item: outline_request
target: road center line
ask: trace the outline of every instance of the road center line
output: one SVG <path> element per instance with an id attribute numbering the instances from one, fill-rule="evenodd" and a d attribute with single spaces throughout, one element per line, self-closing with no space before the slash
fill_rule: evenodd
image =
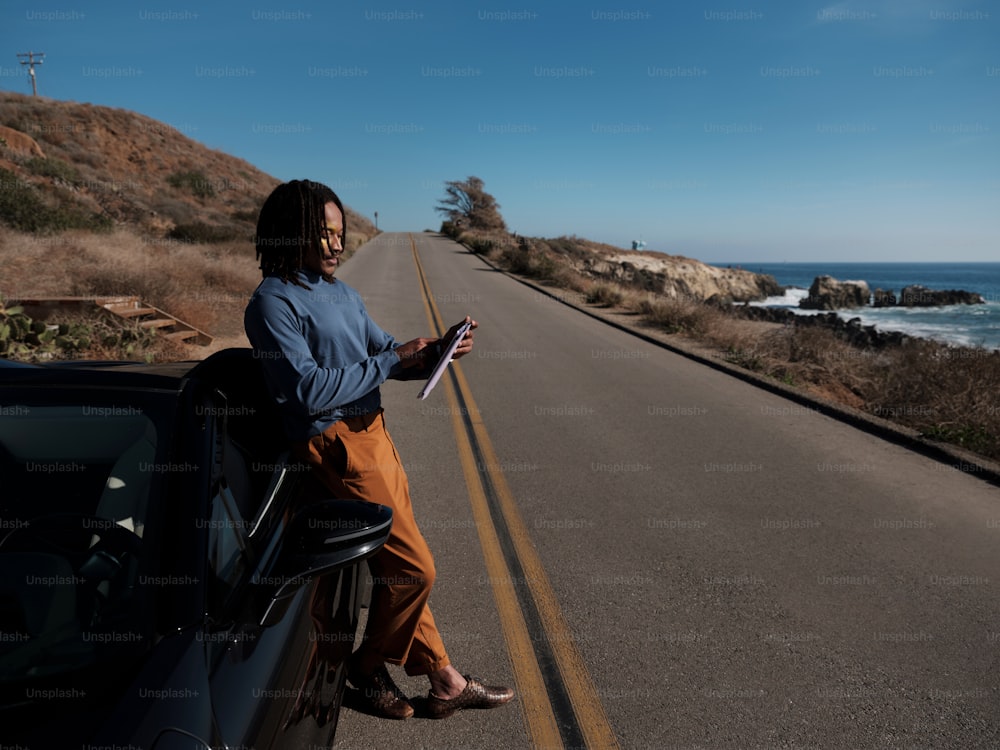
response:
<path id="1" fill-rule="evenodd" d="M 521 699 L 520 703 L 533 747 L 618 748 L 618 744 L 588 672 L 560 608 L 512 494 L 504 478 L 484 424 L 458 362 L 450 366 L 446 389 L 462 465 L 484 556 Z M 447 329 L 435 304 L 412 235 L 410 240 L 428 321 L 438 336 Z"/>

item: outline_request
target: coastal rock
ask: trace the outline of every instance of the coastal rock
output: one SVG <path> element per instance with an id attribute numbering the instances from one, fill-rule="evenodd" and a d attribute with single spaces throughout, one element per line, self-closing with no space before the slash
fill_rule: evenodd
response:
<path id="1" fill-rule="evenodd" d="M 876 308 L 893 307 L 897 305 L 898 301 L 894 292 L 890 290 L 884 290 L 878 287 L 874 292 L 872 306 Z"/>
<path id="2" fill-rule="evenodd" d="M 932 307 L 962 304 L 970 305 L 975 304 L 982 304 L 986 302 L 980 294 L 962 290 L 932 290 L 920 285 L 910 285 L 902 289 L 898 305 L 908 307 Z"/>
<path id="3" fill-rule="evenodd" d="M 866 281 L 840 281 L 830 276 L 824 275 L 815 278 L 809 290 L 808 296 L 799 302 L 799 307 L 803 309 L 824 310 L 833 310 L 847 308 L 863 307 L 869 304 L 870 290 Z"/>
<path id="4" fill-rule="evenodd" d="M 853 318 L 846 321 L 833 312 L 805 315 L 796 313 L 786 308 L 770 308 L 761 306 L 740 305 L 727 308 L 734 314 L 747 319 L 775 323 L 803 328 L 825 328 L 831 330 L 841 338 L 862 349 L 881 349 L 902 344 L 912 338 L 905 333 L 894 331 L 878 331 L 874 325 L 863 326 L 860 318 Z"/>
<path id="5" fill-rule="evenodd" d="M 0 144 L 14 154 L 24 157 L 36 157 L 43 158 L 45 154 L 35 139 L 25 133 L 7 126 L 0 125 Z"/>
<path id="6" fill-rule="evenodd" d="M 736 302 L 757 301 L 783 294 L 785 289 L 771 276 L 736 268 L 725 268 L 709 265 L 693 259 L 654 252 L 623 252 L 585 259 L 578 269 L 590 276 L 614 281 L 661 294 L 669 298 L 719 302 L 724 301 Z"/>

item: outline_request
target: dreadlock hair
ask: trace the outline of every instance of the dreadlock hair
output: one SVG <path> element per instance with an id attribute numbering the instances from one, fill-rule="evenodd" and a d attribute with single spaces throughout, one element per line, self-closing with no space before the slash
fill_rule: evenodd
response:
<path id="1" fill-rule="evenodd" d="M 324 206 L 331 201 L 340 209 L 343 219 L 343 242 L 346 247 L 347 217 L 342 202 L 332 189 L 323 184 L 307 180 L 294 180 L 277 186 L 265 201 L 259 214 L 255 239 L 256 258 L 260 260 L 260 268 L 263 276 L 278 276 L 299 286 L 307 286 L 298 279 L 297 272 L 304 267 L 307 253 L 313 252 L 321 253 L 321 235 L 325 222 Z"/>

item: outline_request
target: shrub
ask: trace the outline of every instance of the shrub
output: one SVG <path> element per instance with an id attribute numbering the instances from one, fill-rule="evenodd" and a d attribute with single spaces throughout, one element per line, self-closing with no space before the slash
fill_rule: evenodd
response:
<path id="1" fill-rule="evenodd" d="M 723 313 L 710 306 L 692 299 L 675 299 L 650 295 L 640 300 L 636 309 L 648 323 L 672 333 L 701 334 L 708 332 Z"/>
<path id="2" fill-rule="evenodd" d="M 465 244 L 475 253 L 480 254 L 487 255 L 495 248 L 496 244 L 493 239 L 484 236 L 472 235 L 465 235 L 462 239 Z"/>
<path id="3" fill-rule="evenodd" d="M 8 170 L 0 168 L 0 219 L 13 228 L 31 232 L 40 231 L 40 217 L 47 209 L 34 187 Z"/>
<path id="4" fill-rule="evenodd" d="M 605 282 L 597 282 L 592 285 L 586 296 L 587 303 L 602 305 L 607 307 L 620 305 L 625 300 L 625 295 L 622 289 L 618 285 Z"/>
<path id="5" fill-rule="evenodd" d="M 976 347 L 955 347 L 928 340 L 912 340 L 896 348 L 871 367 L 867 397 L 868 408 L 873 414 L 906 424 L 931 438 L 950 442 L 994 458 L 1000 457 L 1000 414 L 995 407 L 995 395 L 1000 387 L 1000 353 Z"/>
<path id="6" fill-rule="evenodd" d="M 560 266 L 552 256 L 546 252 L 534 254 L 528 253 L 533 256 L 532 273 L 536 278 L 546 280 L 551 280 L 555 277 Z"/>
<path id="7" fill-rule="evenodd" d="M 196 221 L 199 213 L 194 206 L 184 200 L 160 194 L 151 204 L 151 209 L 157 216 L 179 225 Z"/>
<path id="8" fill-rule="evenodd" d="M 134 322 L 111 320 L 99 314 L 89 315 L 71 314 L 59 320 L 34 320 L 19 307 L 6 307 L 0 299 L 0 356 L 13 360 L 31 362 L 99 357 L 113 359 L 136 359 L 148 361 L 173 354 L 173 342 L 162 338 L 158 339 L 154 330 L 143 328 Z"/>
<path id="9" fill-rule="evenodd" d="M 31 173 L 39 176 L 62 180 L 71 184 L 78 184 L 81 180 L 79 169 L 61 160 L 54 158 L 33 157 L 24 163 L 24 167 Z"/>
<path id="10" fill-rule="evenodd" d="M 575 237 L 570 237 L 562 236 L 555 238 L 548 238 L 543 241 L 552 251 L 560 255 L 581 260 L 591 257 L 591 253 L 582 241 Z"/>
<path id="11" fill-rule="evenodd" d="M 232 218 L 237 221 L 247 222 L 256 225 L 258 217 L 258 211 L 255 209 L 243 209 L 232 212 Z"/>
<path id="12" fill-rule="evenodd" d="M 458 239 L 462 232 L 462 227 L 451 221 L 446 220 L 442 222 L 440 229 L 440 233 L 453 239 Z"/>
<path id="13" fill-rule="evenodd" d="M 530 251 L 514 247 L 506 247 L 499 256 L 498 260 L 501 265 L 511 272 L 530 276 L 532 268 Z"/>
<path id="14" fill-rule="evenodd" d="M 751 371 L 758 372 L 764 369 L 764 365 L 765 359 L 762 355 L 761 351 L 755 347 L 734 347 L 729 348 L 725 351 L 724 358 L 727 362 Z"/>
<path id="15" fill-rule="evenodd" d="M 556 269 L 551 275 L 548 280 L 554 285 L 558 287 L 582 293 L 587 291 L 592 285 L 592 281 L 582 275 L 574 269 L 566 265 L 558 264 Z"/>
<path id="16" fill-rule="evenodd" d="M 33 186 L 7 170 L 0 168 L 0 220 L 15 229 L 38 234 L 50 233 L 70 229 L 84 229 L 94 231 L 106 231 L 112 228 L 113 222 L 107 217 L 92 212 L 77 204 L 67 200 L 60 205 L 53 207 L 46 204 Z"/>
<path id="17" fill-rule="evenodd" d="M 218 243 L 247 239 L 247 233 L 245 227 L 211 225 L 198 221 L 189 223 L 178 224 L 169 231 L 168 237 L 179 241 L 191 243 Z"/>
<path id="18" fill-rule="evenodd" d="M 201 198 L 213 197 L 215 194 L 215 189 L 211 181 L 201 171 L 189 170 L 191 171 L 177 172 L 167 177 L 167 182 L 172 186 L 179 189 L 185 189 L 195 196 Z"/>
<path id="19" fill-rule="evenodd" d="M 51 232 L 74 229 L 80 229 L 103 233 L 111 231 L 115 225 L 110 217 L 89 211 L 80 206 L 66 205 L 61 207 L 50 209 L 49 224 L 43 231 Z"/>

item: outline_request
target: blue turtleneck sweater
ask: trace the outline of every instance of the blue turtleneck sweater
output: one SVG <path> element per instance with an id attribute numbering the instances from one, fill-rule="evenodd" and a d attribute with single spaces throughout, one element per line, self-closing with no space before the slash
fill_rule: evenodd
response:
<path id="1" fill-rule="evenodd" d="M 370 319 L 359 294 L 342 281 L 327 282 L 311 271 L 301 270 L 298 278 L 311 288 L 306 289 L 273 276 L 264 278 L 249 301 L 244 318 L 245 329 L 254 351 L 254 356 L 260 360 L 269 389 L 281 408 L 288 437 L 293 440 L 303 440 L 322 432 L 333 423 L 345 417 L 367 414 L 379 410 L 381 403 L 379 386 L 389 378 L 399 375 L 402 368 L 394 350 L 397 345 L 393 337 L 382 330 Z"/>

